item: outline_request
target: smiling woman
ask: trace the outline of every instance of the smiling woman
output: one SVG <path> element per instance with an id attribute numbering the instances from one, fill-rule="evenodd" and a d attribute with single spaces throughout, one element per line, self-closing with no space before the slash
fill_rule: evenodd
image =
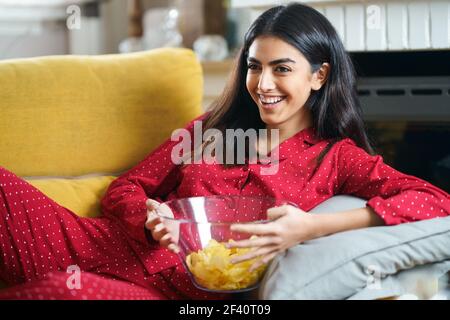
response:
<path id="1" fill-rule="evenodd" d="M 248 215 L 249 209 L 236 210 L 237 220 L 229 230 L 256 236 L 236 239 L 229 247 L 243 247 L 246 253 L 235 261 L 256 259 L 253 269 L 294 247 L 301 247 L 304 242 L 347 231 L 382 225 L 394 225 L 450 215 L 450 195 L 426 181 L 400 172 L 386 164 L 381 156 L 373 155 L 365 130 L 356 90 L 353 65 L 336 31 L 325 17 L 314 9 L 299 3 L 267 9 L 251 26 L 237 58 L 234 71 L 223 94 L 210 111 L 187 124 L 185 133 L 195 134 L 195 121 L 203 122 L 202 133 L 215 128 L 224 140 L 229 130 L 256 131 L 269 128 L 280 132 L 276 162 L 278 170 L 264 176 L 260 169 L 273 163 L 244 161 L 224 164 L 210 162 L 184 164 L 170 161 L 179 140 L 167 139 L 143 160 L 111 183 L 101 203 L 104 216 L 100 218 L 80 218 L 55 202 L 6 169 L 0 167 L 0 255 L 7 259 L 0 267 L 0 278 L 19 285 L 0 292 L 0 297 L 15 298 L 27 292 L 43 292 L 50 286 L 56 296 L 60 290 L 66 264 L 79 265 L 82 271 L 92 275 L 81 281 L 87 298 L 98 298 L 100 288 L 110 286 L 118 298 L 177 299 L 196 298 L 213 299 L 230 297 L 216 292 L 202 291 L 194 286 L 176 253 L 178 245 L 183 244 L 172 227 L 163 221 L 165 204 L 172 200 L 227 195 L 261 197 L 269 197 L 282 204 L 264 210 L 270 221 L 245 224 L 242 219 Z M 362 206 L 330 214 L 313 215 L 310 210 L 338 194 L 353 195 L 368 201 Z M 166 100 L 167 109 L 160 109 L 164 119 L 170 119 L 173 105 Z M 230 217 L 228 212 L 214 209 L 218 218 Z M 204 150 L 219 142 L 212 140 L 199 146 Z M 71 298 L 71 293 L 63 290 L 58 297 Z M 258 135 L 258 144 L 270 143 Z M 246 144 L 247 149 L 256 147 L 252 141 Z M 95 284 L 99 289 L 93 290 L 89 284 Z M 201 73 L 192 71 L 190 78 Z M 272 150 L 276 146 L 270 145 L 265 150 Z M 160 121 L 164 128 L 167 122 Z"/>
<path id="2" fill-rule="evenodd" d="M 267 128 L 279 130 L 281 151 L 285 151 L 290 162 L 281 166 L 280 171 L 285 179 L 290 179 L 289 170 L 295 168 L 290 174 L 303 176 L 303 195 L 297 200 L 301 209 L 286 206 L 267 211 L 273 222 L 261 225 L 236 225 L 233 230 L 258 235 L 257 239 L 244 240 L 233 243 L 232 247 L 250 247 L 254 249 L 240 259 L 262 258 L 259 263 L 267 263 L 277 254 L 305 241 L 340 232 L 385 224 L 389 225 L 429 218 L 438 201 L 444 205 L 436 216 L 449 215 L 449 196 L 443 191 L 417 178 L 405 175 L 384 164 L 380 156 L 373 156 L 373 150 L 368 139 L 357 94 L 354 67 L 336 31 L 325 17 L 315 10 L 300 4 L 290 4 L 269 9 L 256 19 L 245 35 L 244 45 L 236 59 L 235 68 L 223 94 L 205 117 L 205 130 L 215 128 L 224 131 L 230 128 Z M 332 195 L 341 193 L 355 195 L 369 200 L 365 207 L 341 212 L 334 215 L 314 216 L 306 214 L 308 198 L 327 198 L 326 194 Z M 308 147 L 301 153 L 293 140 L 310 134 L 314 137 L 313 141 L 304 141 Z M 434 197 L 433 203 L 417 205 L 417 200 L 427 201 Z M 294 189 L 299 185 L 292 182 Z M 307 166 L 308 172 L 301 172 Z M 258 176 L 255 180 L 263 180 Z M 288 192 L 291 197 L 295 193 Z"/>
<path id="3" fill-rule="evenodd" d="M 258 107 L 260 116 L 268 129 L 280 129 L 280 142 L 290 137 L 301 130 L 312 126 L 312 119 L 311 112 L 305 105 L 312 91 L 318 91 L 325 82 L 329 68 L 329 63 L 323 63 L 321 67 L 313 73 L 312 67 L 299 50 L 279 38 L 271 36 L 262 36 L 256 38 L 249 49 L 248 58 L 248 71 L 246 79 L 246 86 L 248 91 Z"/>
<path id="4" fill-rule="evenodd" d="M 235 67 L 223 94 L 212 106 L 211 112 L 205 119 L 205 130 L 216 128 L 223 131 L 227 128 L 265 128 L 278 129 L 281 142 L 291 137 L 300 130 L 311 127 L 315 129 L 317 138 L 330 140 L 317 159 L 319 163 L 336 142 L 344 138 L 350 138 L 360 147 L 370 154 L 374 154 L 364 127 L 361 109 L 357 95 L 355 73 L 352 62 L 343 45 L 336 31 L 328 20 L 321 14 L 312 8 L 296 4 L 287 6 L 271 8 L 258 17 L 246 33 L 243 47 L 236 58 Z"/>

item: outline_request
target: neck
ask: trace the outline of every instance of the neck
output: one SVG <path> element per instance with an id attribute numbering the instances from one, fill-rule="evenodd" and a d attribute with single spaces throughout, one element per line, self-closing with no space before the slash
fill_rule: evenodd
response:
<path id="1" fill-rule="evenodd" d="M 312 126 L 312 121 L 310 117 L 306 116 L 301 118 L 300 125 L 297 122 L 296 125 L 289 125 L 289 123 L 285 123 L 276 125 L 266 125 L 267 133 L 267 140 L 260 138 L 257 147 L 259 154 L 267 155 L 267 152 L 271 150 L 284 141 L 293 136 L 299 132 L 307 128 Z M 277 141 L 272 141 L 272 136 L 271 129 L 277 129 L 279 135 Z"/>
<path id="2" fill-rule="evenodd" d="M 268 137 L 270 140 L 271 134 L 271 130 L 274 129 L 278 129 L 279 131 L 279 139 L 280 143 L 289 138 L 293 136 L 299 132 L 307 128 L 312 126 L 312 121 L 310 117 L 308 116 L 304 116 L 306 117 L 302 117 L 301 121 L 298 123 L 285 123 L 274 125 L 266 125 L 266 129 L 268 129 Z"/>

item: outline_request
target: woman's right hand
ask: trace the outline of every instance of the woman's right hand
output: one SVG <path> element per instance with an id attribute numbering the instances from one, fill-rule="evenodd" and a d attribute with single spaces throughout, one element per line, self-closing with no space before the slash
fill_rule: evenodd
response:
<path id="1" fill-rule="evenodd" d="M 159 202 L 151 199 L 146 200 L 147 212 L 147 220 L 145 224 L 146 228 L 151 231 L 151 234 L 154 240 L 159 242 L 161 246 L 166 248 L 175 253 L 179 253 L 179 247 L 177 246 L 179 235 L 179 226 L 175 221 L 171 221 L 167 219 L 161 218 L 161 216 L 165 216 L 171 218 L 175 217 L 172 212 L 168 206 L 161 205 Z"/>

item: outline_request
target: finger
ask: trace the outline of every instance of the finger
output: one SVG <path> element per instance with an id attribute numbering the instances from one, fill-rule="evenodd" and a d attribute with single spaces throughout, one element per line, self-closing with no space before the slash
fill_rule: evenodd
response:
<path id="1" fill-rule="evenodd" d="M 260 266 L 268 264 L 277 254 L 279 252 L 275 251 L 265 255 L 265 256 L 258 260 L 249 268 L 249 272 L 252 272 L 260 267 Z"/>
<path id="2" fill-rule="evenodd" d="M 153 238 L 158 241 L 166 234 L 168 233 L 168 231 L 165 226 L 161 223 L 157 225 L 151 231 L 151 233 Z"/>
<path id="3" fill-rule="evenodd" d="M 161 237 L 161 239 L 159 241 L 161 246 L 166 247 L 167 247 L 172 243 L 174 243 L 172 235 L 169 233 L 168 233 Z"/>
<path id="4" fill-rule="evenodd" d="M 235 256 L 230 259 L 230 262 L 234 264 L 248 260 L 254 259 L 255 258 L 269 253 L 277 249 L 274 247 L 260 247 L 262 248 L 257 248 L 246 253 L 241 255 Z"/>
<path id="5" fill-rule="evenodd" d="M 177 254 L 181 251 L 180 250 L 178 246 L 172 243 L 168 245 L 168 249 L 174 253 Z"/>
<path id="6" fill-rule="evenodd" d="M 241 248 L 256 247 L 260 247 L 269 245 L 273 244 L 274 245 L 279 243 L 279 237 L 271 236 L 266 236 L 264 237 L 253 238 L 243 240 L 235 241 L 230 242 L 226 244 L 227 249 L 228 248 Z"/>
<path id="7" fill-rule="evenodd" d="M 147 199 L 146 201 L 146 205 L 147 207 L 150 211 L 153 210 L 157 209 L 160 205 L 161 204 L 157 201 L 152 199 Z"/>
<path id="8" fill-rule="evenodd" d="M 147 220 L 145 224 L 145 227 L 150 230 L 152 230 L 156 225 L 161 223 L 162 222 L 159 216 L 153 211 L 147 211 Z"/>
<path id="9" fill-rule="evenodd" d="M 275 220 L 287 214 L 288 210 L 288 205 L 283 205 L 281 206 L 270 208 L 267 210 L 267 214 L 268 220 Z"/>
<path id="10" fill-rule="evenodd" d="M 169 233 L 165 234 L 165 235 L 161 237 L 160 242 L 164 242 L 166 241 L 170 242 L 172 239 L 172 237 L 170 233 Z"/>
<path id="11" fill-rule="evenodd" d="M 270 223 L 259 223 L 255 224 L 235 224 L 231 225 L 230 230 L 234 232 L 238 232 L 251 234 L 256 235 L 273 235 L 277 233 L 277 231 L 274 227 L 274 224 Z"/>
<path id="12" fill-rule="evenodd" d="M 160 223 L 156 225 L 153 229 L 153 230 L 155 233 L 159 233 L 163 232 L 167 233 L 168 231 L 165 225 L 163 224 L 165 223 Z"/>

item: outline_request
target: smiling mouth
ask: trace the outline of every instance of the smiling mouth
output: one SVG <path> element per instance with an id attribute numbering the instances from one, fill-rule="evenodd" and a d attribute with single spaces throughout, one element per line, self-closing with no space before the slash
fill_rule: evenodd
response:
<path id="1" fill-rule="evenodd" d="M 263 107 L 268 109 L 272 109 L 279 105 L 279 103 L 285 100 L 286 96 L 266 96 L 258 94 L 259 99 Z"/>

